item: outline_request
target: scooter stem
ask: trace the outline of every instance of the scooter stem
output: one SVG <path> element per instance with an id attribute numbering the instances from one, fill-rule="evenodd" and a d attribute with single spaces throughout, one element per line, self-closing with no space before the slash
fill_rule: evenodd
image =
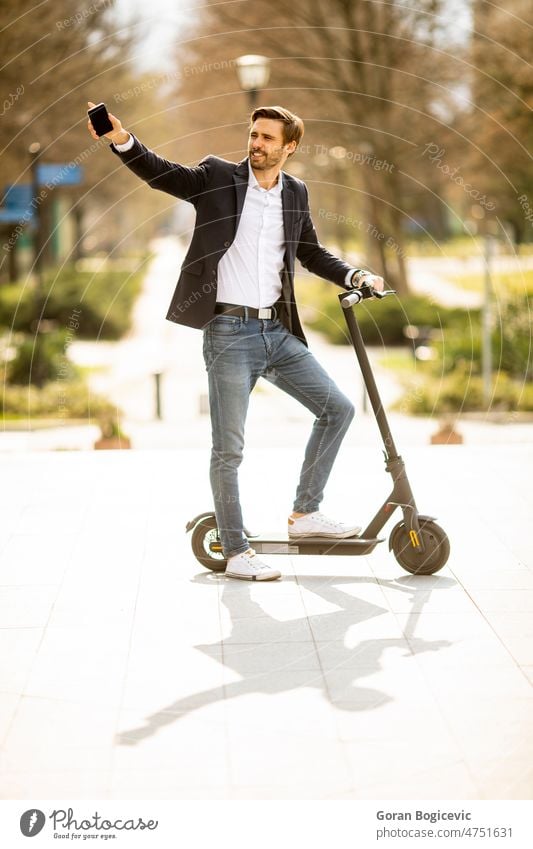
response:
<path id="1" fill-rule="evenodd" d="M 365 538 L 376 537 L 395 509 L 401 507 L 406 525 L 409 531 L 415 531 L 418 549 L 422 554 L 426 548 L 420 535 L 419 518 L 414 498 L 402 459 L 398 454 L 376 384 L 360 329 L 353 311 L 352 307 L 366 297 L 372 297 L 373 289 L 366 292 L 359 290 L 352 293 L 339 295 L 339 299 L 344 312 L 351 340 L 356 353 L 366 389 L 373 409 L 385 448 L 385 460 L 386 470 L 393 478 L 393 488 L 388 498 L 376 513 L 363 533 Z M 380 293 L 383 297 L 386 293 Z"/>
<path id="2" fill-rule="evenodd" d="M 351 293 L 339 295 L 339 299 L 344 312 L 351 340 L 357 356 L 366 389 L 375 415 L 385 448 L 386 460 L 392 460 L 397 458 L 398 454 L 381 400 L 371 367 L 359 326 L 355 317 L 352 307 L 365 297 L 361 291 L 357 290 Z"/>

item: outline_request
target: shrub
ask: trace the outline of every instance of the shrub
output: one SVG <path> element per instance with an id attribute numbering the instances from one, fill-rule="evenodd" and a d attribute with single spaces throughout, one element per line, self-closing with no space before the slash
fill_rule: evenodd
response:
<path id="1" fill-rule="evenodd" d="M 15 331 L 35 332 L 38 320 L 52 321 L 63 327 L 67 327 L 74 310 L 79 310 L 77 336 L 81 339 L 119 339 L 130 329 L 133 306 L 140 291 L 143 274 L 139 272 L 132 273 L 122 270 L 106 270 L 99 272 L 79 271 L 73 266 L 66 266 L 58 273 L 46 273 L 41 289 L 25 281 L 13 284 L 6 284 L 0 287 L 0 325 Z"/>
<path id="2" fill-rule="evenodd" d="M 69 359 L 66 354 L 67 342 L 67 330 L 29 335 L 23 334 L 18 339 L 17 351 L 15 357 L 8 362 L 6 371 L 8 382 L 21 385 L 33 384 L 41 388 L 46 382 L 58 379 L 70 380 L 78 375 L 79 371 Z"/>
<path id="3" fill-rule="evenodd" d="M 394 405 L 394 409 L 407 413 L 418 415 L 437 414 L 478 411 L 533 411 L 533 384 L 514 380 L 502 371 L 494 379 L 492 396 L 488 407 L 485 403 L 483 396 L 483 379 L 478 375 L 470 374 L 467 368 L 463 366 L 440 378 L 429 373 L 405 385 L 406 391 L 403 397 Z"/>
<path id="4" fill-rule="evenodd" d="M 121 419 L 121 411 L 105 398 L 99 395 L 93 394 L 83 380 L 77 379 L 72 381 L 62 380 L 45 383 L 41 388 L 31 384 L 26 386 L 16 385 L 4 385 L 1 396 L 2 415 L 6 418 L 22 418 L 26 419 L 41 418 L 87 419 L 90 424 L 113 418 Z"/>
<path id="5" fill-rule="evenodd" d="M 417 295 L 410 295 L 400 299 L 395 296 L 389 296 L 382 300 L 365 300 L 357 307 L 357 318 L 365 343 L 369 345 L 396 345 L 411 344 L 404 334 L 404 328 L 408 325 L 438 329 L 452 327 L 468 328 L 471 321 L 479 322 L 479 311 L 444 307 L 434 302 L 428 297 Z M 341 290 L 331 284 L 312 281 L 299 281 L 298 294 L 303 306 L 306 323 L 314 329 L 323 333 L 333 344 L 344 344 L 349 343 L 345 321 L 338 299 Z"/>
<path id="6" fill-rule="evenodd" d="M 501 302 L 499 313 L 491 334 L 492 344 L 492 364 L 494 372 L 504 372 L 518 379 L 533 380 L 533 353 L 531 349 L 531 318 L 529 298 L 521 296 Z M 473 374 L 480 374 L 482 367 L 482 347 L 481 318 L 479 314 L 471 315 L 471 326 L 465 327 L 455 324 L 447 328 L 441 340 L 434 343 L 434 347 L 437 353 L 435 368 L 436 373 L 449 373 L 459 366 L 466 365 Z"/>

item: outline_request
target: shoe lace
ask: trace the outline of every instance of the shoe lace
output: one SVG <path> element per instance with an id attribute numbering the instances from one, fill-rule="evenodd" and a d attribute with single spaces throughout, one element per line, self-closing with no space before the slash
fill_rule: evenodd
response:
<path id="1" fill-rule="evenodd" d="M 262 563 L 258 563 L 254 562 L 257 556 L 255 550 L 250 548 L 244 553 L 248 559 L 250 566 L 256 571 L 262 571 L 269 570 L 269 568 L 266 564 Z"/>
<path id="2" fill-rule="evenodd" d="M 316 521 L 324 521 L 331 525 L 335 527 L 340 528 L 344 527 L 342 523 L 331 519 L 320 512 L 318 512 L 312 516 L 312 519 Z"/>

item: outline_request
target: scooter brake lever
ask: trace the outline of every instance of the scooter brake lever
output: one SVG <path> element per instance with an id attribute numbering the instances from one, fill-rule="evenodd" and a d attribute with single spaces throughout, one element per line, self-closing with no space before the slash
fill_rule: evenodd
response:
<path id="1" fill-rule="evenodd" d="M 392 290 L 392 289 L 380 291 L 373 289 L 372 288 L 372 293 L 373 297 L 375 297 L 379 299 L 381 299 L 387 296 L 387 295 L 396 294 L 396 290 Z"/>

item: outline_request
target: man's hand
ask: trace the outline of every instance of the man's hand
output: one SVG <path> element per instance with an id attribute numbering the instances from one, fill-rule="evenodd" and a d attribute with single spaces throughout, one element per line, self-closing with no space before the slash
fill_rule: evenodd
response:
<path id="1" fill-rule="evenodd" d="M 108 115 L 113 127 L 113 130 L 105 134 L 105 137 L 110 139 L 113 142 L 117 144 L 124 144 L 129 140 L 130 134 L 124 130 L 120 121 L 118 118 L 110 113 Z M 88 119 L 88 129 L 93 139 L 97 140 L 102 137 L 97 135 L 90 119 Z M 88 102 L 88 107 L 92 109 L 96 104 L 92 102 Z"/>
<path id="2" fill-rule="evenodd" d="M 358 270 L 352 275 L 351 284 L 353 288 L 359 288 L 363 285 L 366 285 L 378 291 L 383 291 L 385 287 L 385 280 L 380 276 L 372 274 L 370 271 L 362 270 Z"/>

